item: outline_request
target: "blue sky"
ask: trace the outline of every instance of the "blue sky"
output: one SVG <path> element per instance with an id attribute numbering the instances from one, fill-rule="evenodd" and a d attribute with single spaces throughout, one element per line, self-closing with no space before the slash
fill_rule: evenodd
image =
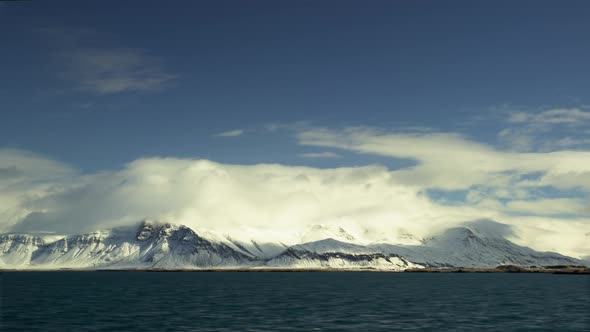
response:
<path id="1" fill-rule="evenodd" d="M 453 1 L 44 1 L 0 2 L 0 159 L 0 230 L 84 231 L 151 218 L 228 230 L 252 227 L 282 231 L 319 223 L 345 224 L 377 235 L 410 232 L 427 236 L 439 228 L 486 217 L 512 226 L 516 242 L 541 250 L 554 250 L 580 257 L 590 255 L 590 106 L 588 95 L 590 64 L 590 4 L 586 1 L 499 1 L 489 2 Z"/>
<path id="2" fill-rule="evenodd" d="M 229 163 L 273 162 L 327 167 L 391 162 L 372 156 L 341 153 L 345 158 L 301 158 L 296 155 L 314 151 L 297 145 L 290 132 L 268 133 L 267 124 L 306 122 L 313 126 L 427 127 L 439 131 L 460 132 L 480 141 L 496 145 L 505 110 L 539 112 L 545 109 L 581 107 L 586 104 L 590 23 L 587 19 L 590 7 L 586 2 L 568 2 L 568 6 L 554 2 L 516 3 L 509 1 L 491 3 L 407 1 L 290 1 L 216 1 L 182 2 L 164 5 L 161 1 L 124 2 L 34 1 L 0 4 L 0 37 L 7 46 L 0 54 L 0 95 L 3 120 L 0 124 L 0 141 L 4 146 L 35 151 L 65 161 L 87 171 L 115 168 L 141 156 L 202 157 Z M 239 139 L 213 137 L 218 132 L 245 129 Z M 108 86 L 114 78 L 127 81 L 117 88 Z M 107 61 L 131 62 L 117 67 Z M 105 65 L 106 74 L 98 71 Z"/>

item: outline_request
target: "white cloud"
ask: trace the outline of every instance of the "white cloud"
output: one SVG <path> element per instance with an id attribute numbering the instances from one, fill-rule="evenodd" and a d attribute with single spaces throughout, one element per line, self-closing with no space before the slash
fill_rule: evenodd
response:
<path id="1" fill-rule="evenodd" d="M 63 231 L 88 230 L 133 222 L 148 217 L 168 220 L 193 226 L 197 229 L 205 227 L 236 233 L 244 227 L 271 230 L 286 230 L 286 237 L 302 230 L 306 225 L 338 223 L 350 227 L 361 227 L 380 236 L 392 232 L 396 225 L 423 232 L 419 220 L 430 220 L 428 227 L 435 227 L 440 222 L 465 220 L 464 212 L 437 212 L 437 207 L 414 189 L 392 183 L 389 171 L 383 167 L 373 166 L 353 168 L 322 169 L 263 164 L 250 166 L 220 164 L 205 160 L 162 158 L 135 160 L 122 170 L 80 177 L 69 187 L 54 191 L 25 204 L 30 215 L 17 225 L 20 230 L 34 230 L 45 229 Z"/>
<path id="2" fill-rule="evenodd" d="M 67 182 L 75 178 L 77 174 L 75 170 L 64 164 L 27 151 L 11 149 L 0 149 L 0 228 L 14 224 L 23 219 L 28 213 L 33 212 L 26 207 L 29 201 L 33 201 L 48 194 L 53 190 L 58 188 L 60 183 Z"/>
<path id="3" fill-rule="evenodd" d="M 532 130 L 529 128 L 505 128 L 498 133 L 498 139 L 506 146 L 513 151 L 528 152 L 532 151 L 536 145 L 536 130 Z"/>
<path id="4" fill-rule="evenodd" d="M 590 112 L 584 111 L 578 108 L 572 108 L 568 109 L 564 108 L 556 108 L 537 113 L 517 112 L 509 114 L 509 122 L 516 123 L 525 123 L 548 124 L 558 124 L 579 125 L 590 121 Z"/>
<path id="5" fill-rule="evenodd" d="M 558 198 L 556 199 L 523 200 L 517 200 L 511 201 L 506 204 L 507 208 L 516 212 L 531 214 L 553 215 L 560 214 L 586 214 L 590 215 L 590 207 L 589 202 L 583 199 Z"/>
<path id="6" fill-rule="evenodd" d="M 509 239 L 519 244 L 531 247 L 538 250 L 547 251 L 559 252 L 567 255 L 581 257 L 586 256 L 590 249 L 590 243 L 583 234 L 590 229 L 590 219 L 563 219 L 552 217 L 544 217 L 519 215 L 517 216 L 503 216 L 502 221 L 512 226 L 516 233 Z"/>
<path id="7" fill-rule="evenodd" d="M 583 137 L 587 134 L 585 131 L 584 124 L 590 123 L 590 113 L 579 108 L 563 109 L 565 108 L 555 108 L 536 113 L 528 112 L 516 112 L 508 113 L 507 121 L 511 126 L 503 129 L 497 135 L 499 142 L 509 150 L 521 152 L 540 151 L 540 152 L 557 151 L 568 148 L 571 149 L 580 149 L 590 144 L 590 139 Z"/>
<path id="8" fill-rule="evenodd" d="M 327 151 L 323 152 L 305 153 L 303 153 L 299 155 L 300 157 L 309 158 L 338 158 L 342 157 L 338 154 L 333 152 Z"/>
<path id="9" fill-rule="evenodd" d="M 585 147 L 590 147 L 590 138 L 574 137 L 564 137 L 558 139 L 550 140 L 542 144 L 540 148 L 541 151 L 552 151 L 559 150 L 576 148 Z"/>
<path id="10" fill-rule="evenodd" d="M 234 130 L 222 132 L 215 135 L 213 136 L 222 137 L 235 137 L 240 136 L 244 134 L 244 130 L 242 129 L 236 129 L 238 130 Z"/>
<path id="11" fill-rule="evenodd" d="M 50 180 L 62 177 L 69 176 L 76 171 L 72 168 L 65 164 L 31 152 L 15 149 L 0 149 L 0 183 L 14 183 L 24 179 L 35 180 Z"/>
<path id="12" fill-rule="evenodd" d="M 540 135 L 543 135 L 550 131 L 550 127 L 546 126 L 530 125 L 532 126 L 525 126 L 506 128 L 497 133 L 498 139 L 508 150 L 518 152 L 530 152 L 535 150 L 539 145 L 538 141 Z"/>
<path id="13" fill-rule="evenodd" d="M 553 135 L 558 136 L 551 133 L 551 128 L 546 126 L 527 126 L 521 127 L 506 128 L 500 131 L 497 136 L 501 143 L 510 150 L 517 152 L 530 152 L 534 151 L 545 152 L 557 151 L 567 149 L 575 149 L 579 150 L 590 146 L 590 138 L 580 135 L 560 137 L 550 137 Z M 567 134 L 575 134 L 575 132 L 570 130 Z"/>
<path id="14" fill-rule="evenodd" d="M 529 186 L 552 185 L 570 189 L 579 188 L 590 191 L 590 151 L 560 151 L 545 153 L 521 153 L 500 151 L 488 145 L 469 140 L 455 133 L 390 133 L 371 128 L 361 127 L 353 127 L 340 130 L 334 130 L 322 128 L 302 130 L 298 135 L 299 143 L 303 145 L 336 148 L 371 154 L 415 160 L 417 165 L 395 171 L 395 178 L 403 184 L 421 187 L 448 190 L 467 189 L 475 185 L 484 185 L 490 187 L 500 187 L 521 185 L 525 182 Z M 579 177 L 577 183 L 565 182 L 557 179 L 566 174 Z M 537 172 L 543 174 L 539 179 L 523 181 L 522 177 Z"/>
<path id="15" fill-rule="evenodd" d="M 9 172 L 14 172 L 12 165 L 16 164 L 16 169 L 25 169 L 42 164 L 44 171 L 32 168 L 20 181 L 22 190 L 11 190 L 10 186 L 1 188 L 2 200 L 11 204 L 0 204 L 0 227 L 22 231 L 47 230 L 70 232 L 86 231 L 132 223 L 145 218 L 154 218 L 188 225 L 197 229 L 212 229 L 238 237 L 260 236 L 288 242 L 312 224 L 333 224 L 341 226 L 368 242 L 394 238 L 401 230 L 421 236 L 428 236 L 441 229 L 467 221 L 483 218 L 494 219 L 515 226 L 518 231 L 515 241 L 542 250 L 557 250 L 570 255 L 589 255 L 590 251 L 587 241 L 579 240 L 590 227 L 590 218 L 561 219 L 527 215 L 517 218 L 508 213 L 510 209 L 492 204 L 482 204 L 481 200 L 476 204 L 445 205 L 434 202 L 424 192 L 424 188 L 410 183 L 396 171 L 392 171 L 380 166 L 324 169 L 264 164 L 252 165 L 227 165 L 204 160 L 165 158 L 150 158 L 133 161 L 120 170 L 79 176 L 65 165 L 38 157 L 30 159 L 18 157 L 18 151 L 0 155 L 0 165 Z M 440 137 L 434 135 L 435 141 L 443 138 L 451 142 L 466 144 L 457 137 L 444 135 Z M 418 143 L 417 149 L 421 151 L 420 159 L 435 153 Z M 526 212 L 534 208 L 517 203 L 511 208 Z M 481 153 L 490 149 L 476 145 L 469 151 Z M 409 139 L 427 139 L 424 137 L 406 137 L 399 142 Z M 564 170 L 573 168 L 564 164 Z"/>

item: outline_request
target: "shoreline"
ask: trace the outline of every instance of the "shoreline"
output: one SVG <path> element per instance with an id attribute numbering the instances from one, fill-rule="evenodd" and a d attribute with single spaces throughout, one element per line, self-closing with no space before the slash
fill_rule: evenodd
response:
<path id="1" fill-rule="evenodd" d="M 56 269 L 0 269 L 0 273 L 5 272 L 105 272 L 245 272 L 316 272 L 327 272 L 331 273 L 338 272 L 400 273 L 534 273 L 557 274 L 567 274 L 590 275 L 590 267 L 578 266 L 559 266 L 537 267 L 525 267 L 510 265 L 491 268 L 415 268 L 403 270 L 353 269 L 323 268 L 199 268 L 159 269 L 141 268 L 135 269 L 131 268 L 105 269 L 60 268 Z"/>

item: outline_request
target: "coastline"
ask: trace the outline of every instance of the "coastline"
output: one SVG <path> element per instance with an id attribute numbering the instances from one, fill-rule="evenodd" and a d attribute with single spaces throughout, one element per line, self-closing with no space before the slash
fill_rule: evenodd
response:
<path id="1" fill-rule="evenodd" d="M 403 270 L 398 270 L 360 269 L 310 268 L 197 268 L 161 269 L 139 268 L 95 269 L 71 268 L 45 269 L 0 269 L 0 273 L 5 272 L 109 272 L 331 272 L 359 272 L 382 273 L 531 273 L 564 274 L 590 275 L 590 267 L 582 266 L 557 266 L 535 267 L 524 267 L 512 265 L 505 265 L 492 268 L 415 268 Z"/>

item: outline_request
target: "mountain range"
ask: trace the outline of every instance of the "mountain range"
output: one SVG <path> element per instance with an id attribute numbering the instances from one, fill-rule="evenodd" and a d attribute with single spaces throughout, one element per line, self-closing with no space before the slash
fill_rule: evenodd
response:
<path id="1" fill-rule="evenodd" d="M 14 233 L 0 234 L 0 269 L 159 269 L 240 268 L 259 269 L 263 268 L 348 269 L 366 269 L 400 271 L 410 268 L 433 267 L 491 267 L 508 264 L 524 266 L 571 265 L 589 265 L 588 262 L 552 252 L 539 252 L 527 247 L 520 246 L 506 239 L 505 234 L 501 231 L 505 225 L 490 221 L 469 223 L 459 227 L 450 228 L 428 239 L 415 238 L 410 234 L 404 235 L 410 244 L 392 244 L 384 242 L 365 244 L 354 243 L 356 239 L 341 227 L 331 228 L 319 225 L 312 227 L 299 244 L 289 245 L 279 242 L 239 241 L 227 236 L 204 233 L 200 234 L 187 226 L 143 220 L 139 225 L 73 235 L 33 234 L 20 234 Z"/>

